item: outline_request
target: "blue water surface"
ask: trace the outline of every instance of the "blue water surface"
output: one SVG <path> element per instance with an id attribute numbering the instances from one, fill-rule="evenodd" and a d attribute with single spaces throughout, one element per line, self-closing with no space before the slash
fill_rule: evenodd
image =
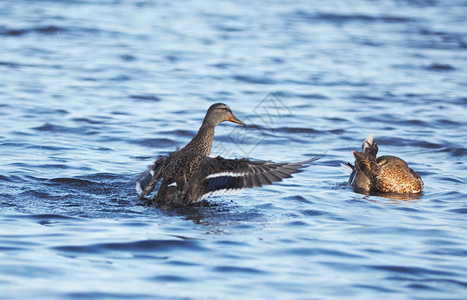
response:
<path id="1" fill-rule="evenodd" d="M 45 1 L 0 1 L 0 291 L 0 299 L 339 299 L 467 299 L 467 165 L 467 0 L 305 1 L 185 1 L 103 0 Z M 158 156 L 180 148 L 194 136 L 208 107 L 214 102 L 226 102 L 247 127 L 223 123 L 216 130 L 213 152 L 225 156 L 280 161 L 301 161 L 326 152 L 325 156 L 301 173 L 279 184 L 208 199 L 211 205 L 170 211 L 145 206 L 133 190 L 136 178 Z M 420 174 L 426 186 L 422 195 L 410 197 L 384 197 L 359 194 L 346 185 L 348 174 L 339 165 L 353 160 L 351 150 L 358 150 L 368 134 L 374 133 L 381 154 L 398 155 Z"/>

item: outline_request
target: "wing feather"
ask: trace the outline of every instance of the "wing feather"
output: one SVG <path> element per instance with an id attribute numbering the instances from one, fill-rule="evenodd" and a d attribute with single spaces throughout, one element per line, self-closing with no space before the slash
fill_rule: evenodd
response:
<path id="1" fill-rule="evenodd" d="M 291 178 L 291 174 L 299 172 L 310 164 L 323 156 L 321 155 L 305 161 L 290 163 L 277 163 L 270 161 L 253 161 L 246 159 L 225 159 L 219 156 L 214 158 L 210 157 L 203 158 L 198 169 L 194 173 L 190 180 L 189 186 L 191 190 L 187 194 L 191 201 L 195 201 L 201 198 L 221 192 L 228 192 L 241 189 L 255 187 L 259 187 L 281 181 L 284 178 Z"/>

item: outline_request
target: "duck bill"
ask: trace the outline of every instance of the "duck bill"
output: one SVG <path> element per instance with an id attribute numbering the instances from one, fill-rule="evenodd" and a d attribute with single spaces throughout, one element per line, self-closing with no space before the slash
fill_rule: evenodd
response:
<path id="1" fill-rule="evenodd" d="M 246 125 L 245 123 L 238 119 L 233 115 L 227 120 L 238 124 L 245 125 Z"/>

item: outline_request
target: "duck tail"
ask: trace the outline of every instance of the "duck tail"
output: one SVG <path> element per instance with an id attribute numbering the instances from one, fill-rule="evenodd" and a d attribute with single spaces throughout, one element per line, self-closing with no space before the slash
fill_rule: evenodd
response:
<path id="1" fill-rule="evenodd" d="M 375 141 L 373 134 L 370 134 L 365 140 L 362 145 L 363 152 L 362 150 L 362 152 L 364 156 L 369 158 L 371 160 L 375 160 L 378 151 L 378 147 Z"/>
<path id="2" fill-rule="evenodd" d="M 156 184 L 162 177 L 162 170 L 165 164 L 167 157 L 165 156 L 160 156 L 156 161 L 147 171 L 143 172 L 137 180 L 136 185 L 136 190 L 138 194 L 140 199 L 144 199 L 144 197 L 152 192 Z"/>

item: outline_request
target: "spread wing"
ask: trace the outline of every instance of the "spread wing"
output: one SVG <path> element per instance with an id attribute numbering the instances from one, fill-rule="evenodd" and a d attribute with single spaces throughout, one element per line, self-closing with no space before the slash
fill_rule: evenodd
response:
<path id="1" fill-rule="evenodd" d="M 234 192 L 246 188 L 259 187 L 281 181 L 284 178 L 290 178 L 292 173 L 296 173 L 313 162 L 322 157 L 322 155 L 302 162 L 288 163 L 277 163 L 270 161 L 253 161 L 246 159 L 225 159 L 219 156 L 214 158 L 208 156 L 202 160 L 199 167 L 192 176 L 188 185 L 190 189 L 187 194 L 191 201 L 203 199 L 209 196 L 224 193 Z"/>

